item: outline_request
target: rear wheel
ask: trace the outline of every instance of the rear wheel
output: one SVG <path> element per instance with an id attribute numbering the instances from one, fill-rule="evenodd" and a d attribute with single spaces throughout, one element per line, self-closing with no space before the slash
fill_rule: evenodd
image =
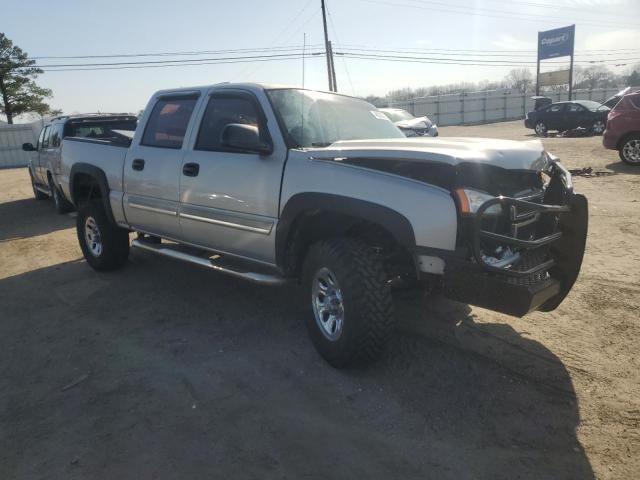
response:
<path id="1" fill-rule="evenodd" d="M 547 127 L 545 123 L 541 121 L 540 121 L 535 124 L 534 129 L 536 133 L 536 134 L 541 136 L 546 135 L 547 131 L 548 131 Z"/>
<path id="2" fill-rule="evenodd" d="M 640 166 L 640 135 L 634 135 L 624 140 L 619 149 L 619 155 L 622 161 L 630 165 L 636 166 Z"/>
<path id="3" fill-rule="evenodd" d="M 343 238 L 322 241 L 312 246 L 307 254 L 303 267 L 303 283 L 310 297 L 311 311 L 307 321 L 307 325 L 311 339 L 319 352 L 328 363 L 337 368 L 341 368 L 356 364 L 366 364 L 376 359 L 383 351 L 392 328 L 392 298 L 382 263 L 368 245 L 355 239 Z"/>
<path id="4" fill-rule="evenodd" d="M 129 251 L 129 240 L 128 231 L 118 227 L 109 221 L 100 202 L 93 201 L 79 207 L 76 226 L 79 243 L 87 263 L 96 270 L 105 271 L 117 269 L 127 262 Z"/>
<path id="5" fill-rule="evenodd" d="M 68 201 L 64 197 L 56 186 L 51 177 L 49 177 L 49 187 L 51 192 L 51 196 L 53 200 L 55 209 L 59 214 L 64 214 L 69 212 L 73 210 L 73 205 Z"/>
<path id="6" fill-rule="evenodd" d="M 591 129 L 592 133 L 596 135 L 601 135 L 604 131 L 606 127 L 606 126 L 605 122 L 601 120 L 596 120 L 598 121 L 595 121 Z"/>

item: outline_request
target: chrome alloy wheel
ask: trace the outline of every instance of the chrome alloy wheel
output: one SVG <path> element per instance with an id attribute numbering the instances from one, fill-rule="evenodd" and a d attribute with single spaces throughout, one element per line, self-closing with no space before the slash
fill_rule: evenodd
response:
<path id="1" fill-rule="evenodd" d="M 536 122 L 534 129 L 537 135 L 542 135 L 546 134 L 547 130 L 547 129 L 546 125 L 542 122 L 538 122 L 537 124 Z"/>
<path id="2" fill-rule="evenodd" d="M 344 321 L 344 309 L 342 293 L 335 276 L 328 268 L 324 267 L 316 271 L 312 284 L 312 306 L 317 325 L 325 337 L 331 341 L 336 341 L 342 333 Z"/>
<path id="3" fill-rule="evenodd" d="M 102 251 L 102 240 L 100 231 L 96 222 L 93 217 L 90 216 L 86 218 L 84 231 L 85 235 L 85 241 L 88 248 L 92 255 L 96 257 L 100 256 Z"/>
<path id="4" fill-rule="evenodd" d="M 604 131 L 606 127 L 605 123 L 601 120 L 597 120 L 594 124 L 592 128 L 593 133 L 598 134 L 602 134 Z"/>
<path id="5" fill-rule="evenodd" d="M 626 142 L 623 147 L 622 152 L 625 159 L 630 163 L 636 164 L 640 164 L 640 139 L 634 139 Z"/>

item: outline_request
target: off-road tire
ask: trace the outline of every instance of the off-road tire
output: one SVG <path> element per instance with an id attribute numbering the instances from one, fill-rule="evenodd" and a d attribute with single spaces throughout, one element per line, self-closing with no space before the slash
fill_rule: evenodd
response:
<path id="1" fill-rule="evenodd" d="M 548 132 L 548 129 L 546 125 L 543 121 L 538 121 L 534 126 L 534 130 L 537 135 L 542 136 L 546 136 Z"/>
<path id="2" fill-rule="evenodd" d="M 33 192 L 36 200 L 43 200 L 49 198 L 49 196 L 36 188 L 35 181 L 32 173 L 30 169 L 29 170 L 29 174 L 31 182 Z"/>
<path id="3" fill-rule="evenodd" d="M 625 151 L 625 147 L 629 148 L 633 145 L 638 145 L 640 142 L 640 135 L 636 134 L 630 136 L 626 138 L 620 143 L 619 154 L 620 159 L 625 163 L 632 166 L 639 167 L 640 165 L 640 157 L 637 161 L 629 157 L 628 156 L 628 152 Z M 634 144 L 633 142 L 639 142 Z"/>
<path id="4" fill-rule="evenodd" d="M 325 360 L 335 368 L 342 368 L 354 365 L 365 365 L 377 359 L 384 350 L 393 326 L 392 299 L 382 262 L 376 256 L 374 251 L 362 241 L 350 238 L 339 238 L 321 241 L 311 246 L 305 258 L 302 270 L 302 279 L 305 292 L 305 300 L 311 308 L 307 319 L 307 325 L 310 336 L 316 348 Z M 313 283 L 318 272 L 324 268 L 329 269 L 335 276 L 341 290 L 344 309 L 342 329 L 340 336 L 334 340 L 329 340 L 323 333 L 314 313 L 313 300 Z"/>
<path id="5" fill-rule="evenodd" d="M 96 201 L 91 201 L 79 207 L 77 218 L 76 227 L 78 240 L 84 256 L 88 264 L 97 271 L 107 271 L 116 269 L 124 265 L 128 259 L 129 249 L 129 238 L 128 231 L 113 224 L 108 218 L 101 203 Z M 86 227 L 88 218 L 92 218 L 99 231 L 101 243 L 101 249 L 99 254 L 93 253 L 86 238 Z"/>
<path id="6" fill-rule="evenodd" d="M 74 207 L 64 196 L 60 191 L 55 185 L 52 179 L 53 178 L 49 178 L 49 187 L 51 192 L 51 196 L 56 212 L 60 214 L 65 214 L 73 211 Z"/>

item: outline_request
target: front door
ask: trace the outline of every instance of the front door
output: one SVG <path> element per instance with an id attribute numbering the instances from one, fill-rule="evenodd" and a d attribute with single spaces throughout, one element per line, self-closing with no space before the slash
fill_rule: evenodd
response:
<path id="1" fill-rule="evenodd" d="M 149 116 L 146 120 L 144 132 L 136 136 L 127 154 L 124 169 L 124 207 L 127 221 L 133 228 L 148 233 L 171 238 L 179 237 L 178 207 L 179 203 L 179 186 L 182 161 L 184 154 L 183 146 L 191 117 L 198 98 L 197 94 L 190 93 L 185 95 L 171 95 L 158 97 Z"/>
<path id="2" fill-rule="evenodd" d="M 37 163 L 35 166 L 37 182 L 43 185 L 48 185 L 46 173 L 46 166 L 49 154 L 50 147 L 49 144 L 50 142 L 51 126 L 47 125 L 44 129 L 38 145 L 38 158 Z"/>
<path id="3" fill-rule="evenodd" d="M 202 115 L 197 137 L 192 139 L 193 148 L 186 153 L 181 174 L 180 197 L 180 222 L 184 239 L 188 242 L 218 251 L 269 263 L 275 263 L 275 225 L 278 217 L 280 186 L 286 155 L 286 147 L 279 133 L 277 122 L 270 109 L 263 109 L 258 98 L 251 93 L 229 89 L 211 94 Z M 221 141 L 222 132 L 228 124 L 246 124 L 257 127 L 262 141 L 273 144 L 273 153 L 265 155 L 226 148 Z"/>

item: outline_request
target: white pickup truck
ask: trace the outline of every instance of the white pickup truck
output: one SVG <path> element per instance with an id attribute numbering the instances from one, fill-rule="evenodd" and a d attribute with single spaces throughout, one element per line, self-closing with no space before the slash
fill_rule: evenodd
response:
<path id="1" fill-rule="evenodd" d="M 571 290 L 581 267 L 587 231 L 587 201 L 573 190 L 570 173 L 536 141 L 529 142 L 460 138 L 406 138 L 379 110 L 364 101 L 341 95 L 287 87 L 229 83 L 202 87 L 161 91 L 152 96 L 129 146 L 98 139 L 64 138 L 62 149 L 62 169 L 57 180 L 78 210 L 77 235 L 87 263 L 97 270 L 115 269 L 126 262 L 130 245 L 263 284 L 277 285 L 294 278 L 304 283 L 310 312 L 307 321 L 311 338 L 322 356 L 335 368 L 370 361 L 380 355 L 393 324 L 392 293 L 393 288 L 434 288 L 451 298 L 520 317 L 533 310 L 553 311 Z M 129 232 L 139 234 L 130 244 Z"/>

